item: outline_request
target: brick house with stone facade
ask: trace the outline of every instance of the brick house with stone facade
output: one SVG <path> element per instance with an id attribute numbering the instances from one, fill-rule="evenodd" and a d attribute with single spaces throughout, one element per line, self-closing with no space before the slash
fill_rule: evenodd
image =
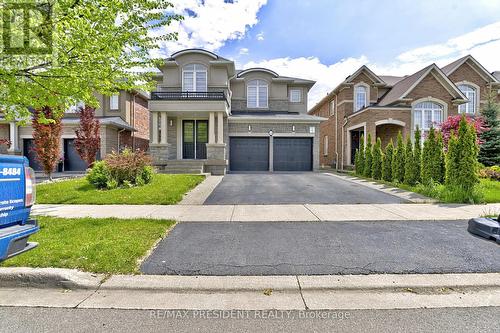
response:
<path id="1" fill-rule="evenodd" d="M 136 149 L 149 150 L 149 115 L 148 106 L 149 94 L 139 91 L 123 91 L 112 96 L 96 95 L 100 105 L 95 111 L 96 118 L 100 120 L 101 147 L 98 158 L 103 157 L 112 151 L 119 151 L 126 147 Z M 0 153 L 23 155 L 28 157 L 31 166 L 36 170 L 42 170 L 36 161 L 35 154 L 32 150 L 33 142 L 32 128 L 30 124 L 24 126 L 20 126 L 14 122 L 7 122 L 0 114 L 0 138 L 8 139 L 11 143 L 9 147 L 0 144 Z M 62 161 L 58 167 L 58 171 L 84 171 L 88 166 L 77 154 L 73 144 L 76 136 L 75 130 L 79 122 L 77 108 L 84 105 L 78 105 L 67 110 L 62 119 L 62 133 L 61 144 Z"/>
<path id="2" fill-rule="evenodd" d="M 151 118 L 150 152 L 157 167 L 163 172 L 208 172 L 214 174 L 223 174 L 227 171 L 311 171 L 319 168 L 319 124 L 324 118 L 307 115 L 307 94 L 315 82 L 298 78 L 282 76 L 268 69 L 256 68 L 236 71 L 234 62 L 211 52 L 199 49 L 187 49 L 175 53 L 160 66 L 156 91 L 152 92 L 149 107 Z"/>
<path id="3" fill-rule="evenodd" d="M 346 79 L 311 109 L 308 114 L 329 118 L 320 124 L 320 165 L 325 166 L 332 166 L 337 168 L 352 167 L 355 153 L 362 135 L 366 138 L 370 133 L 373 144 L 379 136 L 384 147 L 392 139 L 395 143 L 397 134 L 400 130 L 404 136 L 413 135 L 416 125 L 425 132 L 431 125 L 435 127 L 449 116 L 465 113 L 472 116 L 478 115 L 491 90 L 500 102 L 500 72 L 490 73 L 469 54 L 441 68 L 434 64 L 428 66 L 411 75 L 401 77 L 377 75 L 366 66 L 360 68 Z"/>

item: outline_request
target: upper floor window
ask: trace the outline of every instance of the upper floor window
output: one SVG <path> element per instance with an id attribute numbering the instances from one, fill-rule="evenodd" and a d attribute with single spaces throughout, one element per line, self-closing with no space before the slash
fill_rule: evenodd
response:
<path id="1" fill-rule="evenodd" d="M 290 102 L 295 103 L 300 103 L 301 101 L 301 90 L 299 89 L 294 89 L 290 90 Z"/>
<path id="2" fill-rule="evenodd" d="M 183 74 L 182 87 L 183 91 L 203 92 L 207 92 L 207 70 L 205 66 L 198 64 L 190 64 L 185 66 L 184 65 L 182 76 Z"/>
<path id="3" fill-rule="evenodd" d="M 465 84 L 460 84 L 462 85 L 458 85 L 458 87 L 467 98 L 469 102 L 459 105 L 459 113 L 474 114 L 476 110 L 477 100 L 477 92 L 475 88 L 469 85 Z"/>
<path id="4" fill-rule="evenodd" d="M 428 130 L 432 127 L 441 123 L 443 119 L 443 108 L 440 104 L 433 102 L 422 102 L 415 105 L 414 110 L 414 128 L 418 127 L 423 130 Z"/>
<path id="5" fill-rule="evenodd" d="M 332 116 L 335 114 L 335 100 L 333 100 L 330 102 L 329 115 Z"/>
<path id="6" fill-rule="evenodd" d="M 118 110 L 119 108 L 119 94 L 115 94 L 111 96 L 110 97 L 110 110 Z"/>
<path id="7" fill-rule="evenodd" d="M 248 82 L 247 87 L 247 108 L 268 108 L 268 85 L 266 81 L 262 80 L 253 80 Z"/>
<path id="8" fill-rule="evenodd" d="M 353 111 L 358 111 L 364 108 L 368 105 L 368 87 L 367 87 L 363 85 L 359 85 L 355 87 L 355 110 Z"/>

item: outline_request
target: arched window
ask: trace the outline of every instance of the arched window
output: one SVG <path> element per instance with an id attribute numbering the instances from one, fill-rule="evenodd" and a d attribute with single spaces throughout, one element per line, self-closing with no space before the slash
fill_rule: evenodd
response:
<path id="1" fill-rule="evenodd" d="M 262 80 L 252 80 L 247 83 L 247 108 L 268 108 L 268 85 L 266 81 Z"/>
<path id="2" fill-rule="evenodd" d="M 183 91 L 203 92 L 207 92 L 207 71 L 206 67 L 200 64 L 190 64 L 183 67 L 183 79 L 182 81 Z"/>
<path id="3" fill-rule="evenodd" d="M 462 85 L 458 85 L 458 87 L 467 98 L 469 102 L 459 105 L 459 113 L 474 114 L 476 110 L 477 102 L 477 92 L 475 88 L 469 85 L 465 84 L 460 84 Z"/>
<path id="4" fill-rule="evenodd" d="M 368 106 L 368 88 L 363 85 L 359 85 L 355 87 L 355 112 L 360 110 Z"/>
<path id="5" fill-rule="evenodd" d="M 443 106 L 439 104 L 434 102 L 429 101 L 419 103 L 414 106 L 414 128 L 418 127 L 423 130 L 428 130 L 432 127 L 435 127 L 440 124 L 443 120 Z"/>

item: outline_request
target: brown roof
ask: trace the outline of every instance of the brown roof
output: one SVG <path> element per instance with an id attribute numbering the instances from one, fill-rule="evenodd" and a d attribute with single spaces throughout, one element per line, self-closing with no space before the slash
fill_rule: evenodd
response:
<path id="1" fill-rule="evenodd" d="M 500 81 L 500 71 L 496 71 L 491 74 L 498 80 L 496 81 Z"/>
<path id="2" fill-rule="evenodd" d="M 467 56 L 462 57 L 443 67 L 441 69 L 445 75 L 447 75 L 461 63 L 467 58 L 469 57 L 469 55 L 465 55 Z"/>
<path id="3" fill-rule="evenodd" d="M 393 86 L 400 81 L 406 77 L 408 76 L 398 76 L 382 75 L 378 76 L 389 86 Z"/>
<path id="4" fill-rule="evenodd" d="M 386 106 L 400 99 L 403 94 L 428 71 L 432 67 L 436 65 L 432 64 L 415 73 L 411 75 L 406 77 L 395 84 L 391 90 L 386 94 L 378 104 L 378 105 L 382 106 Z"/>

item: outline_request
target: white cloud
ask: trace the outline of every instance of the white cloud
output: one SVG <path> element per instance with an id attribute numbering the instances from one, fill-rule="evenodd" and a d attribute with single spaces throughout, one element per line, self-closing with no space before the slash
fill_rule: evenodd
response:
<path id="1" fill-rule="evenodd" d="M 240 48 L 239 53 L 241 55 L 248 55 L 249 53 L 249 49 L 247 48 Z"/>
<path id="2" fill-rule="evenodd" d="M 256 39 L 259 41 L 263 41 L 265 38 L 264 39 L 264 34 L 265 33 L 261 32 L 256 35 Z"/>
<path id="3" fill-rule="evenodd" d="M 256 67 L 266 67 L 273 70 L 282 75 L 299 77 L 317 81 L 316 85 L 312 88 L 309 97 L 309 107 L 311 107 L 353 72 L 363 65 L 367 65 L 376 73 L 380 75 L 406 75 L 411 74 L 434 62 L 439 66 L 443 66 L 467 54 L 471 54 L 484 66 L 490 71 L 500 70 L 500 63 L 498 55 L 500 54 L 500 21 L 449 40 L 441 44 L 430 45 L 413 49 L 403 53 L 396 57 L 396 61 L 385 63 L 373 63 L 365 56 L 347 58 L 333 64 L 322 64 L 318 57 L 284 58 L 271 59 L 258 62 L 250 62 L 244 65 L 243 68 Z"/>
<path id="4" fill-rule="evenodd" d="M 174 2 L 174 13 L 184 15 L 184 20 L 180 22 L 173 22 L 170 26 L 156 31 L 157 35 L 167 32 L 178 32 L 178 41 L 168 41 L 160 43 L 160 49 L 153 52 L 153 56 L 165 56 L 182 49 L 189 48 L 203 48 L 212 51 L 219 49 L 229 40 L 243 39 L 248 29 L 258 23 L 257 14 L 261 7 L 267 3 L 267 0 L 234 0 L 234 2 L 225 2 L 222 0 L 179 0 Z"/>

